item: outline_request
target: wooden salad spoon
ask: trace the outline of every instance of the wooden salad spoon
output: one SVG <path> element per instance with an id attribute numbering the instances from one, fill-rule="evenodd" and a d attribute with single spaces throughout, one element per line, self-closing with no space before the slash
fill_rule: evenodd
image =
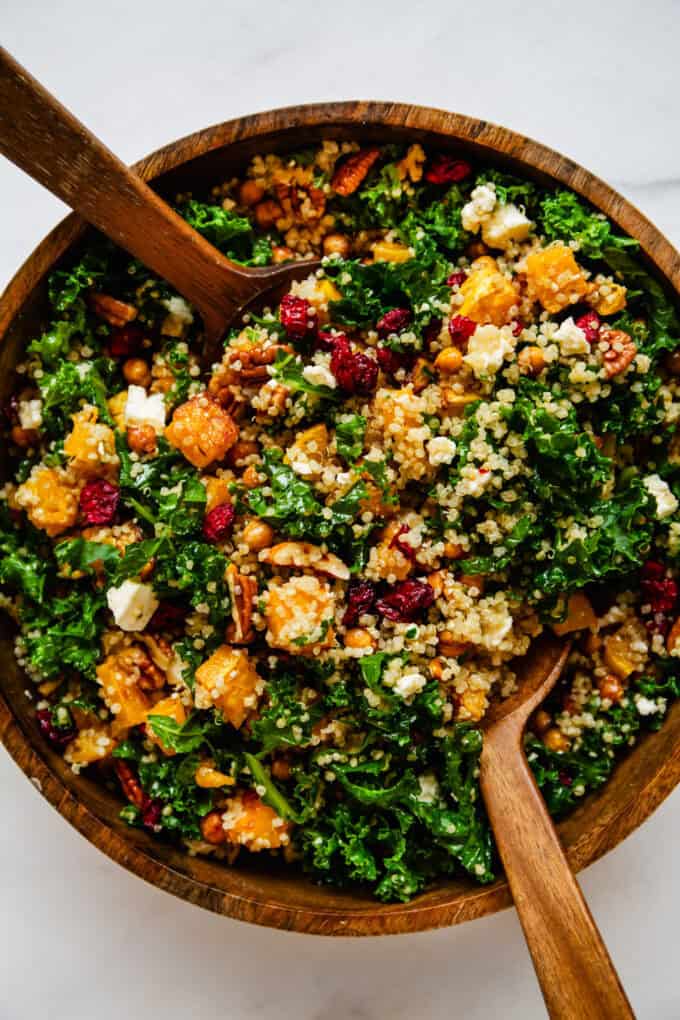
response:
<path id="1" fill-rule="evenodd" d="M 635 1017 L 618 976 L 565 855 L 523 750 L 524 733 L 530 716 L 555 686 L 569 654 L 570 644 L 553 637 L 538 638 L 519 666 L 518 692 L 492 706 L 484 721 L 484 739 L 480 762 L 480 784 L 491 826 L 550 1017 L 554 1020 L 618 1020 Z"/>
<path id="2" fill-rule="evenodd" d="M 319 266 L 319 260 L 307 260 L 267 267 L 248 268 L 233 262 L 210 244 L 160 198 L 134 171 L 124 164 L 3 48 L 0 46 L 0 152 L 72 208 L 115 243 L 128 251 L 170 284 L 192 305 L 202 318 L 207 353 L 215 353 L 227 329 L 251 304 L 263 305 L 269 293 L 274 303 L 294 280 L 303 278 Z"/>

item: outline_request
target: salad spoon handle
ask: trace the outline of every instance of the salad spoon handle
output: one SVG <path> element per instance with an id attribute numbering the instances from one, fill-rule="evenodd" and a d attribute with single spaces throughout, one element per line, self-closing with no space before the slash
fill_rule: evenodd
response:
<path id="1" fill-rule="evenodd" d="M 168 281 L 194 306 L 202 318 L 206 335 L 217 338 L 237 312 L 263 290 L 263 281 L 271 278 L 275 271 L 247 270 L 229 260 L 197 233 L 132 170 L 121 161 L 6 51 L 0 47 L 0 152 L 110 238 Z"/>

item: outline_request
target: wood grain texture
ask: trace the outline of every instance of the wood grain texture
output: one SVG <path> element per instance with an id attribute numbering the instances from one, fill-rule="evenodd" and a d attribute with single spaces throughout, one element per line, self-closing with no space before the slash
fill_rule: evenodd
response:
<path id="1" fill-rule="evenodd" d="M 267 870 L 260 861 L 248 861 L 229 869 L 205 859 L 193 858 L 138 831 L 126 828 L 117 818 L 121 802 L 84 776 L 77 777 L 47 748 L 37 732 L 31 706 L 22 693 L 27 685 L 14 660 L 10 626 L 6 622 L 0 646 L 0 736 L 21 769 L 39 784 L 43 794 L 67 820 L 114 860 L 158 887 L 211 910 L 255 923 L 314 934 L 355 936 L 411 932 L 468 921 L 511 905 L 510 891 L 504 880 L 482 887 L 464 880 L 442 882 L 408 904 L 381 905 L 365 896 L 319 887 L 288 870 Z M 680 255 L 643 215 L 603 182 L 553 150 L 503 128 L 452 113 L 402 104 L 347 102 L 280 109 L 212 126 L 164 147 L 134 166 L 137 172 L 164 196 L 214 183 L 238 170 L 255 152 L 295 150 L 320 138 L 355 138 L 368 143 L 418 138 L 430 147 L 466 154 L 544 181 L 556 181 L 573 188 L 639 240 L 646 257 L 666 280 L 670 290 L 680 291 Z M 680 781 L 680 704 L 673 706 L 661 731 L 645 736 L 616 769 L 610 781 L 556 827 L 572 868 L 578 870 L 605 854 L 642 822 Z M 46 307 L 46 275 L 61 261 L 76 252 L 87 234 L 84 222 L 70 215 L 34 251 L 0 298 L 0 400 L 12 384 L 12 372 Z"/>
<path id="2" fill-rule="evenodd" d="M 519 693 L 499 705 L 499 714 L 486 725 L 480 764 L 480 786 L 502 862 L 548 1010 L 554 1020 L 630 1020 L 633 1014 L 617 974 L 564 853 L 553 824 L 525 756 L 523 746 L 524 731 L 532 711 L 545 700 L 560 676 L 569 652 L 568 644 L 544 637 L 537 642 L 518 671 Z"/>

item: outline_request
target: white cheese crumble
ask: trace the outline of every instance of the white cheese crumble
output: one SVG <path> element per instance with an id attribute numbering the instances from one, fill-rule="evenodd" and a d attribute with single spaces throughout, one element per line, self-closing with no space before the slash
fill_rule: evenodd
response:
<path id="1" fill-rule="evenodd" d="M 337 381 L 334 375 L 326 365 L 322 364 L 311 364 L 304 367 L 302 374 L 304 379 L 308 382 L 314 385 L 322 385 L 332 389 L 337 388 Z"/>
<path id="2" fill-rule="evenodd" d="M 146 424 L 152 426 L 158 434 L 163 431 L 165 424 L 166 411 L 163 394 L 159 392 L 148 395 L 143 387 L 135 385 L 129 385 L 127 393 L 127 399 L 124 413 L 125 425 L 131 425 Z"/>
<path id="3" fill-rule="evenodd" d="M 587 340 L 584 331 L 575 324 L 573 317 L 571 316 L 564 320 L 554 334 L 553 339 L 557 341 L 562 355 L 567 356 L 571 356 L 581 354 L 587 354 L 590 350 L 590 345 Z"/>
<path id="4" fill-rule="evenodd" d="M 433 773 L 426 773 L 418 776 L 420 792 L 417 796 L 418 802 L 430 804 L 434 803 L 438 796 L 439 790 L 439 786 L 436 778 Z"/>
<path id="5" fill-rule="evenodd" d="M 412 672 L 400 676 L 394 681 L 393 691 L 405 700 L 411 699 L 417 695 L 425 687 L 427 682 L 424 676 L 417 672 Z"/>
<path id="6" fill-rule="evenodd" d="M 463 360 L 472 370 L 476 376 L 481 377 L 496 373 L 500 368 L 506 356 L 514 350 L 515 340 L 510 327 L 499 328 L 491 324 L 478 326 L 468 342 L 467 352 Z"/>
<path id="7" fill-rule="evenodd" d="M 150 585 L 132 581 L 127 578 L 120 586 L 109 588 L 107 592 L 107 602 L 117 626 L 123 631 L 140 631 L 144 630 L 159 604 L 152 587 Z"/>
<path id="8" fill-rule="evenodd" d="M 653 496 L 656 502 L 657 514 L 658 519 L 662 519 L 674 513 L 678 508 L 678 501 L 671 491 L 668 483 L 657 474 L 653 474 L 643 478 L 643 483 L 648 492 Z"/>
<path id="9" fill-rule="evenodd" d="M 18 415 L 21 428 L 28 430 L 38 429 L 42 423 L 42 401 L 39 399 L 21 400 L 18 405 Z"/>
<path id="10" fill-rule="evenodd" d="M 450 463 L 455 455 L 457 447 L 455 442 L 447 437 L 443 436 L 438 436 L 429 440 L 426 445 L 429 463 L 434 466 Z"/>
<path id="11" fill-rule="evenodd" d="M 496 204 L 496 197 L 495 186 L 491 183 L 479 185 L 472 191 L 470 201 L 462 207 L 461 220 L 464 229 L 473 233 L 478 231 L 484 220 L 488 219 Z"/>
<path id="12" fill-rule="evenodd" d="M 194 320 L 190 306 L 181 296 L 174 296 L 161 302 L 172 316 L 181 323 L 185 325 L 190 325 Z"/>
<path id="13" fill-rule="evenodd" d="M 659 712 L 662 706 L 658 703 L 642 695 L 635 695 L 635 703 L 638 713 L 643 716 L 653 715 Z M 663 703 L 663 699 L 659 700 Z"/>
<path id="14" fill-rule="evenodd" d="M 501 204 L 497 203 L 489 217 L 482 222 L 482 236 L 485 243 L 491 247 L 505 250 L 513 243 L 525 240 L 533 224 L 519 207 L 511 203 Z"/>

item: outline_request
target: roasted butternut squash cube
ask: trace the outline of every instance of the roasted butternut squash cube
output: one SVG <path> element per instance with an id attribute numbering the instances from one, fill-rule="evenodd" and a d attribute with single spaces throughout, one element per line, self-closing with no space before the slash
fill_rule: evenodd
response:
<path id="1" fill-rule="evenodd" d="M 156 702 L 149 710 L 148 716 L 163 716 L 172 719 L 180 725 L 184 723 L 187 717 L 185 707 L 177 695 L 172 695 Z M 155 733 L 147 718 L 146 730 L 147 738 L 152 742 L 158 746 L 165 755 L 170 756 L 174 755 L 175 751 L 165 746 Z"/>
<path id="2" fill-rule="evenodd" d="M 114 431 L 108 426 L 98 422 L 98 409 L 90 406 L 72 416 L 73 428 L 64 443 L 64 452 L 69 459 L 72 470 L 78 477 L 84 479 L 105 474 L 109 477 L 116 476 L 119 460 L 116 452 Z"/>
<path id="3" fill-rule="evenodd" d="M 546 311 L 552 314 L 580 301 L 592 290 L 592 286 L 587 280 L 583 271 L 577 263 L 572 250 L 565 244 L 557 243 L 527 256 L 527 279 L 529 296 L 540 303 Z"/>
<path id="4" fill-rule="evenodd" d="M 643 624 L 638 618 L 633 617 L 605 639 L 603 657 L 605 663 L 612 673 L 621 679 L 625 679 L 631 674 L 644 668 L 648 655 L 648 648 L 647 631 Z"/>
<path id="5" fill-rule="evenodd" d="M 456 718 L 461 721 L 468 721 L 477 722 L 483 717 L 488 707 L 488 698 L 486 692 L 482 690 L 474 690 L 468 689 L 461 695 Z"/>
<path id="6" fill-rule="evenodd" d="M 297 434 L 295 440 L 287 450 L 284 460 L 299 476 L 312 481 L 317 480 L 321 475 L 327 460 L 329 438 L 328 429 L 324 423 L 313 426 Z"/>
<path id="7" fill-rule="evenodd" d="M 222 644 L 196 671 L 194 697 L 196 707 L 200 709 L 217 708 L 228 722 L 238 729 L 243 723 L 248 715 L 256 708 L 258 700 L 264 689 L 264 684 L 245 650 Z"/>
<path id="8" fill-rule="evenodd" d="M 213 462 L 222 460 L 232 445 L 236 442 L 238 435 L 238 428 L 229 414 L 217 403 L 204 394 L 199 394 L 176 408 L 171 422 L 165 430 L 165 435 L 169 443 L 181 452 L 191 464 L 198 468 L 204 468 Z"/>
<path id="9" fill-rule="evenodd" d="M 266 637 L 272 647 L 286 650 L 292 654 L 314 654 L 322 649 L 332 646 L 335 637 L 332 627 L 335 610 L 335 600 L 329 585 L 314 576 L 295 576 L 284 582 L 272 580 L 269 585 L 265 614 L 268 626 Z"/>
<path id="10" fill-rule="evenodd" d="M 275 849 L 288 844 L 290 837 L 290 825 L 286 822 L 253 791 L 247 791 L 237 796 L 229 799 L 226 810 L 222 817 L 228 842 L 245 847 L 252 853 L 267 849 Z"/>
<path id="11" fill-rule="evenodd" d="M 81 730 L 67 746 L 64 753 L 64 758 L 69 764 L 84 766 L 103 760 L 110 756 L 117 745 L 111 734 L 109 727 L 105 726 L 93 726 Z"/>
<path id="12" fill-rule="evenodd" d="M 492 324 L 500 327 L 509 321 L 511 309 L 519 302 L 518 294 L 512 283 L 499 271 L 496 261 L 488 256 L 474 262 L 470 274 L 460 287 L 460 293 L 463 297 L 463 303 L 452 314 L 464 316 L 479 324 Z"/>
<path id="13" fill-rule="evenodd" d="M 604 317 L 614 315 L 625 308 L 627 301 L 627 289 L 623 285 L 612 282 L 600 286 L 595 294 L 590 298 L 588 302 L 593 309 L 600 315 Z"/>
<path id="14" fill-rule="evenodd" d="M 114 717 L 111 730 L 113 736 L 118 737 L 132 727 L 144 723 L 151 707 L 151 702 L 139 686 L 133 671 L 123 668 L 118 654 L 114 653 L 108 656 L 96 669 L 98 681 L 102 687 L 101 696 Z"/>
<path id="15" fill-rule="evenodd" d="M 205 511 L 208 513 L 217 506 L 232 501 L 228 480 L 224 478 L 213 476 L 204 476 L 201 480 L 206 490 L 206 504 Z"/>
<path id="16" fill-rule="evenodd" d="M 371 548 L 366 569 L 367 576 L 376 580 L 387 580 L 391 583 L 405 580 L 413 570 L 414 560 L 405 555 L 394 542 L 402 527 L 403 522 L 399 520 L 393 520 L 383 531 L 377 544 Z"/>
<path id="17" fill-rule="evenodd" d="M 61 469 L 38 465 L 32 469 L 30 476 L 15 492 L 15 503 L 25 510 L 32 524 L 52 537 L 57 536 L 75 525 L 78 513 L 79 487 L 70 474 Z"/>
<path id="18" fill-rule="evenodd" d="M 569 599 L 566 617 L 564 621 L 551 625 L 554 633 L 560 636 L 582 629 L 593 627 L 597 622 L 596 615 L 588 598 L 582 593 L 574 593 Z"/>
<path id="19" fill-rule="evenodd" d="M 413 257 L 413 253 L 409 247 L 400 243 L 381 240 L 375 243 L 372 247 L 373 258 L 375 262 L 403 263 L 409 260 Z"/>

